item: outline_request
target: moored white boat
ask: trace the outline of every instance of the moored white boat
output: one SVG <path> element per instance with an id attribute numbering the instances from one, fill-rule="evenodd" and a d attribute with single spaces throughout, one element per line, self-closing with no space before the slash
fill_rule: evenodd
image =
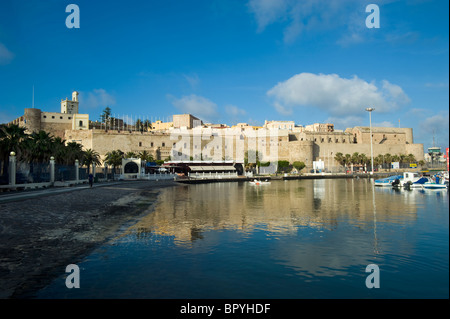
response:
<path id="1" fill-rule="evenodd" d="M 423 188 L 423 185 L 430 180 L 426 177 L 420 176 L 419 173 L 413 172 L 404 172 L 402 178 L 395 179 L 392 183 L 393 188 L 394 187 L 415 188 Z"/>
<path id="2" fill-rule="evenodd" d="M 423 188 L 428 189 L 446 189 L 448 186 L 448 181 L 447 183 L 445 177 L 440 175 L 441 174 L 437 174 L 432 177 L 431 181 L 424 183 Z"/>
<path id="3" fill-rule="evenodd" d="M 393 175 L 395 176 L 390 176 L 385 178 L 379 179 L 374 181 L 374 185 L 377 186 L 385 187 L 386 186 L 391 187 L 393 182 L 397 179 L 400 179 L 404 177 L 401 175 Z"/>
<path id="4" fill-rule="evenodd" d="M 267 185 L 271 183 L 271 182 L 266 180 L 264 181 L 256 180 L 256 179 L 252 181 L 250 181 L 248 182 L 252 185 L 258 185 L 256 186 L 263 185 Z"/>

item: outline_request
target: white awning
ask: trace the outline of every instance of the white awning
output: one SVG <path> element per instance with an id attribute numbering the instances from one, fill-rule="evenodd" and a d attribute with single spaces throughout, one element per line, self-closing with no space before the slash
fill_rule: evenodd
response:
<path id="1" fill-rule="evenodd" d="M 232 166 L 189 166 L 190 170 L 193 172 L 212 171 L 236 171 L 236 169 Z"/>

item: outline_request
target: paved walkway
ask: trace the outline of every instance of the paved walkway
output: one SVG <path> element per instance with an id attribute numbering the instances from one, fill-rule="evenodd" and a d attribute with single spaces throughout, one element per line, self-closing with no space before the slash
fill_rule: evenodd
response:
<path id="1" fill-rule="evenodd" d="M 31 298 L 34 292 L 48 284 L 52 279 L 65 273 L 66 265 L 77 262 L 117 232 L 121 226 L 151 212 L 161 188 L 179 185 L 172 181 L 124 181 L 120 182 L 95 184 L 92 189 L 85 185 L 70 187 L 33 190 L 0 195 L 0 298 Z"/>
<path id="2" fill-rule="evenodd" d="M 20 200 L 32 198 L 36 197 L 49 196 L 64 193 L 80 190 L 86 189 L 90 188 L 89 184 L 79 184 L 74 186 L 62 187 L 58 187 L 44 188 L 23 190 L 19 191 L 3 192 L 0 193 L 0 203 Z M 118 182 L 113 182 L 95 183 L 92 188 L 109 186 L 117 184 L 122 182 L 116 181 Z"/>

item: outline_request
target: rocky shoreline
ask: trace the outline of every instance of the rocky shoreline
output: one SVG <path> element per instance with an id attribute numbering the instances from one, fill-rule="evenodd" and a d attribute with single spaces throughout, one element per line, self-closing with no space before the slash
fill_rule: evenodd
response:
<path id="1" fill-rule="evenodd" d="M 120 183 L 102 185 L 99 187 L 79 189 L 61 194 L 57 194 L 4 203 L 0 203 L 0 298 L 33 298 L 35 292 L 49 284 L 51 280 L 65 273 L 65 267 L 69 264 L 77 263 L 94 249 L 106 241 L 118 231 L 122 225 L 135 221 L 150 210 L 156 201 L 162 188 L 179 185 L 173 181 L 125 181 Z"/>

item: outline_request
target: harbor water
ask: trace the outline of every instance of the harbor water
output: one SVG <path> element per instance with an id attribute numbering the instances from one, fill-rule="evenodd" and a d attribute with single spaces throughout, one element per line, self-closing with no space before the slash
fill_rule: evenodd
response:
<path id="1" fill-rule="evenodd" d="M 162 190 L 156 205 L 146 213 L 135 223 L 124 226 L 116 236 L 78 263 L 80 271 L 80 288 L 67 289 L 66 284 L 67 274 L 63 273 L 49 285 L 36 293 L 36 298 L 149 298 L 154 299 L 229 298 L 294 299 L 317 298 L 449 298 L 449 203 L 447 190 L 398 190 L 374 187 L 371 179 L 323 179 L 311 180 L 272 181 L 269 185 L 254 186 L 247 183 L 218 183 L 178 186 Z M 367 265 L 377 265 L 379 287 L 368 288 L 366 278 L 376 274 L 366 270 Z"/>

